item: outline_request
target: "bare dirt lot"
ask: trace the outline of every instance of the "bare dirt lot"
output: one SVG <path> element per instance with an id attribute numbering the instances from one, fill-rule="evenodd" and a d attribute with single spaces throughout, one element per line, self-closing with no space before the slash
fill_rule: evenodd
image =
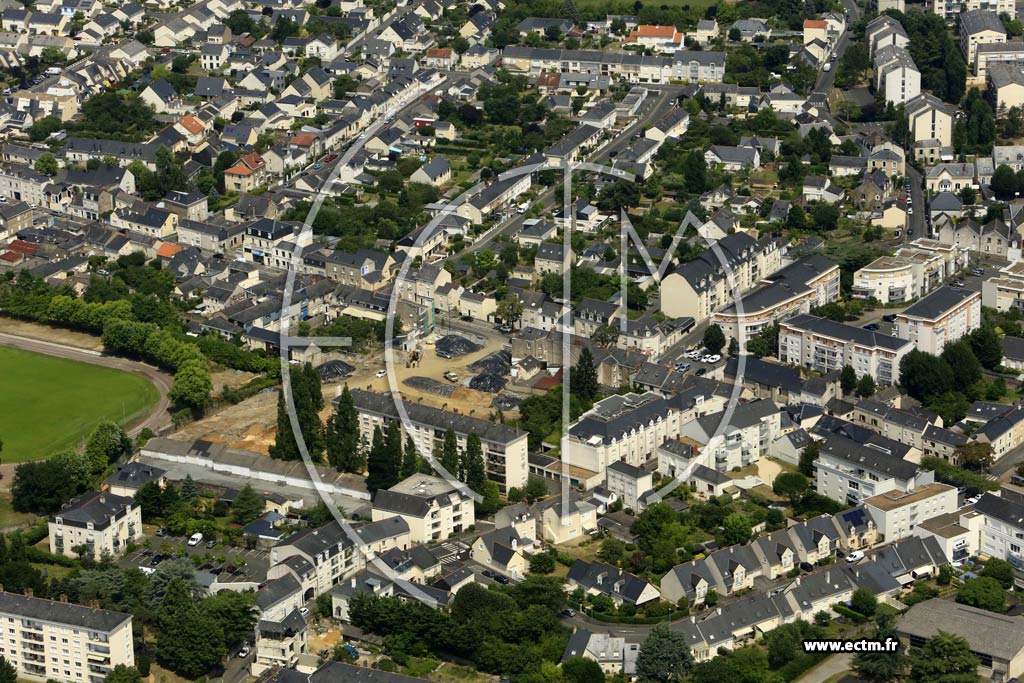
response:
<path id="1" fill-rule="evenodd" d="M 231 447 L 263 453 L 267 453 L 269 447 L 274 441 L 276 433 L 276 419 L 277 391 L 257 394 L 239 404 L 228 407 L 210 416 L 187 425 L 173 435 L 177 439 L 187 440 L 194 439 L 204 439 L 218 443 L 224 443 Z"/>
<path id="2" fill-rule="evenodd" d="M 67 346 L 96 351 L 102 351 L 103 347 L 100 337 L 92 335 L 4 317 L 2 324 L 2 331 L 8 334 Z"/>

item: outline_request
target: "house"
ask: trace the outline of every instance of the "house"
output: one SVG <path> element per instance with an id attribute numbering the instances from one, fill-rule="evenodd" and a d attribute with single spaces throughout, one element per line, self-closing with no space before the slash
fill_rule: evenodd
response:
<path id="1" fill-rule="evenodd" d="M 832 183 L 830 179 L 819 176 L 809 176 L 804 179 L 803 186 L 803 197 L 806 202 L 822 202 L 834 204 L 842 199 L 844 195 L 843 190 Z"/>
<path id="2" fill-rule="evenodd" d="M 721 165 L 723 170 L 736 172 L 746 168 L 755 169 L 760 168 L 760 154 L 757 149 L 741 147 L 734 147 L 719 145 L 712 145 L 705 153 L 705 162 L 710 165 Z"/>
<path id="3" fill-rule="evenodd" d="M 116 558 L 124 552 L 127 544 L 135 542 L 142 537 L 141 509 L 133 498 L 117 495 L 107 492 L 90 492 L 63 505 L 59 511 L 50 516 L 48 523 L 49 549 L 51 553 L 72 557 L 87 557 L 95 561 L 107 558 Z"/>
<path id="4" fill-rule="evenodd" d="M 473 560 L 489 567 L 496 569 L 504 575 L 519 579 L 525 577 L 529 567 L 529 563 L 523 551 L 525 546 L 532 546 L 534 539 L 521 537 L 514 525 L 498 529 L 481 536 L 474 541 L 471 547 Z"/>
<path id="5" fill-rule="evenodd" d="M 447 183 L 451 178 L 451 167 L 446 158 L 442 155 L 438 155 L 427 162 L 413 173 L 410 177 L 411 181 L 440 187 Z"/>
<path id="6" fill-rule="evenodd" d="M 577 559 L 570 568 L 565 582 L 571 587 L 581 587 L 589 595 L 605 595 L 611 598 L 616 605 L 630 605 L 638 607 L 661 598 L 660 592 L 650 583 L 610 565 L 599 562 L 588 562 Z"/>
<path id="7" fill-rule="evenodd" d="M 624 637 L 617 637 L 604 633 L 594 633 L 578 627 L 571 635 L 563 656 L 563 662 L 575 657 L 580 657 L 597 662 L 606 676 L 624 675 L 630 680 L 636 674 L 636 662 L 639 655 L 640 645 L 637 643 L 627 642 Z"/>
<path id="8" fill-rule="evenodd" d="M 550 273 L 561 274 L 575 262 L 575 255 L 570 247 L 566 255 L 566 245 L 562 243 L 541 242 L 535 255 L 534 266 L 537 272 L 542 275 Z"/>
<path id="9" fill-rule="evenodd" d="M 134 499 L 135 494 L 145 485 L 151 482 L 155 483 L 162 489 L 166 484 L 166 470 L 152 465 L 136 461 L 131 461 L 117 466 L 116 472 L 106 479 L 104 483 L 105 488 L 111 495 Z"/>
<path id="10" fill-rule="evenodd" d="M 225 187 L 230 190 L 240 193 L 249 193 L 265 183 L 266 177 L 266 164 L 262 157 L 256 152 L 250 152 L 240 156 L 238 162 L 224 171 Z"/>
<path id="11" fill-rule="evenodd" d="M 631 32 L 623 42 L 625 44 L 635 44 L 654 51 L 664 53 L 672 53 L 682 48 L 684 35 L 673 26 L 647 25 L 641 25 Z"/>
<path id="12" fill-rule="evenodd" d="M 645 500 L 647 494 L 653 491 L 653 473 L 642 468 L 634 466 L 620 460 L 612 463 L 605 470 L 606 481 L 604 486 L 622 502 L 623 507 L 639 513 L 646 507 Z"/>
<path id="13" fill-rule="evenodd" d="M 151 106 L 158 113 L 170 112 L 178 108 L 179 104 L 179 96 L 172 86 L 165 79 L 159 78 L 150 82 L 142 91 L 139 95 L 140 100 Z"/>
<path id="14" fill-rule="evenodd" d="M 535 503 L 529 510 L 536 521 L 539 537 L 549 543 L 557 544 L 569 542 L 597 532 L 597 508 L 592 502 L 582 500 L 576 490 L 571 490 L 568 495 L 568 501 L 564 503 L 561 495 Z"/>

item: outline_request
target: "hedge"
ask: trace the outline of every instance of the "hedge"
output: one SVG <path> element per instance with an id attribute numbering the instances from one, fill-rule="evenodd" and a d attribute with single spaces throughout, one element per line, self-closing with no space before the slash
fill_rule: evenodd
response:
<path id="1" fill-rule="evenodd" d="M 670 614 L 659 617 L 630 617 L 611 615 L 595 612 L 588 613 L 588 616 L 596 620 L 607 623 L 630 624 L 655 624 L 666 621 L 676 621 L 689 616 L 689 611 L 677 611 Z"/>

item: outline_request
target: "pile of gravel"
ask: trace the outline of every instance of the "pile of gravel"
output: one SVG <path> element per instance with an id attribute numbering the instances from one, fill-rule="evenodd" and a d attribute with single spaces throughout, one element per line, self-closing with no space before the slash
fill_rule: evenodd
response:
<path id="1" fill-rule="evenodd" d="M 463 336 L 455 334 L 451 334 L 443 337 L 436 342 L 435 347 L 435 351 L 443 357 L 456 358 L 478 351 L 484 347 L 471 341 L 467 338 Z"/>
<path id="2" fill-rule="evenodd" d="M 518 409 L 522 399 L 520 397 L 508 394 L 500 394 L 491 401 L 491 407 L 500 410 L 513 410 Z"/>
<path id="3" fill-rule="evenodd" d="M 413 376 L 404 380 L 403 383 L 408 386 L 420 391 L 431 393 L 447 398 L 459 387 L 453 384 L 444 383 L 432 378 L 420 376 Z"/>
<path id="4" fill-rule="evenodd" d="M 329 381 L 333 379 L 348 377 L 355 371 L 355 367 L 340 360 L 332 360 L 326 362 L 318 367 L 317 369 L 322 381 Z"/>
<path id="5" fill-rule="evenodd" d="M 483 358 L 470 365 L 471 369 L 478 372 L 491 374 L 501 376 L 509 375 L 511 370 L 511 354 L 507 351 L 498 351 Z"/>
<path id="6" fill-rule="evenodd" d="M 506 381 L 503 377 L 485 372 L 475 376 L 469 381 L 469 388 L 489 393 L 500 393 L 505 387 Z"/>

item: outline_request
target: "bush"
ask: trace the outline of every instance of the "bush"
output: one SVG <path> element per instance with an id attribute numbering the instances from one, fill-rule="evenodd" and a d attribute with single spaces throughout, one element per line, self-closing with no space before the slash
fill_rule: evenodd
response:
<path id="1" fill-rule="evenodd" d="M 842 604 L 837 604 L 832 607 L 835 612 L 852 620 L 857 623 L 862 623 L 868 620 L 865 616 L 857 612 Z"/>

